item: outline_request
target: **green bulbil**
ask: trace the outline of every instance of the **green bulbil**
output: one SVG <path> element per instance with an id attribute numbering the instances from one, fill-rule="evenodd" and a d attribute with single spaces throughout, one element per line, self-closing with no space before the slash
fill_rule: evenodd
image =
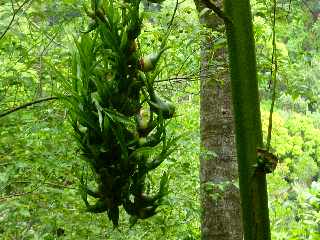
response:
<path id="1" fill-rule="evenodd" d="M 141 57 L 140 64 L 140 70 L 144 72 L 149 72 L 154 70 L 156 66 L 156 65 L 160 59 L 160 58 L 162 54 L 166 49 L 167 48 L 164 48 L 157 53 L 153 53 L 149 55 L 142 58 Z"/>
<path id="2" fill-rule="evenodd" d="M 169 119 L 173 117 L 175 112 L 175 107 L 172 103 L 164 101 L 159 98 L 155 96 L 151 99 L 150 104 L 150 106 L 151 110 L 155 112 L 159 115 L 160 115 L 165 119 Z"/>
<path id="3" fill-rule="evenodd" d="M 96 176 L 97 190 L 90 190 L 84 180 L 81 181 L 81 193 L 88 211 L 94 213 L 106 212 L 115 227 L 118 226 L 119 216 L 119 209 L 122 205 L 125 210 L 133 218 L 133 223 L 138 219 L 144 219 L 155 215 L 163 197 L 167 194 L 168 177 L 165 173 L 161 180 L 158 193 L 149 196 L 145 191 L 146 176 L 163 162 L 175 148 L 176 138 L 167 136 L 166 131 L 167 120 L 174 116 L 175 108 L 172 103 L 164 101 L 157 97 L 153 91 L 154 87 L 140 67 L 139 61 L 142 57 L 137 49 L 136 39 L 140 33 L 142 21 L 139 15 L 139 8 L 140 0 L 136 0 L 124 3 L 119 1 L 93 0 L 91 4 L 91 9 L 85 8 L 86 13 L 92 20 L 87 31 L 84 32 L 79 40 L 75 40 L 76 48 L 73 55 L 72 74 L 72 81 L 65 84 L 68 95 L 66 102 L 69 109 L 71 122 L 84 159 L 89 163 Z M 94 204 L 88 203 L 88 195 L 95 200 Z M 161 148 L 160 154 L 156 155 L 155 150 Z M 163 49 L 156 58 L 158 62 Z"/>

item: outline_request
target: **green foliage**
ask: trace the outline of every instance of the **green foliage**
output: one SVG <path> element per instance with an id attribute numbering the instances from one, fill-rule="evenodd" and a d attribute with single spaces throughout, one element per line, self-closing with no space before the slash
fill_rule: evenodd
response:
<path id="1" fill-rule="evenodd" d="M 66 75 L 67 69 L 63 67 L 68 66 L 68 44 L 69 40 L 67 36 L 68 29 L 72 24 L 77 23 L 77 14 L 73 14 L 71 18 L 63 16 L 76 11 L 79 13 L 80 6 L 77 1 L 72 1 L 68 0 L 62 1 L 20 1 L 6 1 L 1 5 L 0 18 L 0 31 L 1 35 L 8 27 L 8 30 L 0 41 L 0 112 L 34 99 L 52 95 L 59 87 L 56 73 L 52 68 L 53 65 Z M 60 20 L 51 25 L 50 16 L 54 16 Z M 14 16 L 15 17 L 11 25 L 9 25 Z M 14 13 L 13 9 L 17 10 L 15 16 Z M 19 6 L 23 6 L 18 12 Z"/>
<path id="2" fill-rule="evenodd" d="M 319 21 L 317 21 L 319 12 L 317 5 L 317 1 L 311 0 L 309 1 L 277 1 L 276 23 L 278 74 L 278 96 L 289 95 L 292 97 L 291 103 L 300 97 L 308 104 L 308 111 L 315 111 L 318 107 L 319 102 L 318 97 L 320 93 L 319 76 L 319 69 L 320 65 L 319 56 Z M 272 1 L 268 0 L 254 0 L 252 4 L 254 16 L 255 30 L 255 35 L 258 58 L 258 66 L 260 85 L 263 97 L 269 98 L 268 92 L 266 91 L 269 87 L 271 61 L 272 43 L 271 39 L 272 29 L 272 20 L 270 16 Z"/>
<path id="3" fill-rule="evenodd" d="M 170 120 L 166 130 L 167 136 L 183 134 L 179 140 L 177 150 L 146 178 L 147 186 L 158 185 L 164 171 L 170 175 L 168 195 L 164 197 L 156 215 L 137 224 L 132 228 L 124 210 L 120 208 L 120 218 L 119 230 L 113 230 L 112 222 L 107 219 L 105 214 L 94 214 L 87 212 L 79 191 L 80 176 L 87 177 L 87 186 L 94 189 L 96 179 L 84 161 L 80 161 L 81 156 L 73 136 L 74 132 L 67 120 L 67 112 L 64 107 L 52 102 L 27 108 L 0 119 L 0 239 L 124 239 L 134 240 L 147 239 L 200 239 L 200 230 L 199 167 L 199 82 L 201 37 L 204 33 L 197 19 L 197 14 L 192 1 L 184 1 L 179 7 L 167 44 L 170 48 L 165 51 L 156 66 L 159 73 L 154 79 L 156 93 L 164 99 L 172 99 L 176 103 L 176 117 Z M 272 240 L 319 239 L 319 140 L 320 118 L 319 113 L 309 113 L 305 95 L 310 91 L 318 101 L 318 72 L 319 55 L 316 50 L 319 21 L 313 23 L 312 31 L 304 25 L 312 20 L 311 12 L 300 1 L 293 0 L 287 23 L 283 17 L 287 15 L 289 1 L 281 1 L 279 7 L 282 12 L 278 24 L 278 44 L 281 63 L 278 108 L 275 112 L 272 145 L 280 160 L 276 170 L 268 178 Z M 42 97 L 63 91 L 58 78 L 72 76 L 69 70 L 72 65 L 68 52 L 73 43 L 73 34 L 77 40 L 80 34 L 74 30 L 87 30 L 88 20 L 76 17 L 83 14 L 82 1 L 64 0 L 60 1 L 34 1 L 16 17 L 15 23 L 0 42 L 0 112 L 40 96 L 36 90 L 42 85 Z M 169 19 L 174 9 L 174 1 L 164 1 L 161 11 L 142 14 L 143 27 L 139 36 L 139 50 L 142 57 L 158 51 L 166 34 Z M 264 90 L 267 86 L 270 57 L 270 2 L 256 1 L 260 3 L 258 8 L 253 4 L 261 86 Z M 12 15 L 11 1 L 5 1 L 0 10 L 0 33 L 6 27 Z M 265 102 L 262 106 L 263 129 L 266 136 L 268 112 L 270 104 Z M 94 94 L 92 106 L 97 111 L 98 96 Z M 224 39 L 212 32 L 206 35 L 207 39 L 217 38 Z M 268 98 L 268 91 L 263 91 L 263 99 Z M 294 101 L 292 91 L 300 95 Z M 159 187 L 149 189 L 156 194 Z M 309 46 L 311 50 L 306 51 L 302 46 Z M 95 35 L 91 33 L 88 38 L 92 39 Z M 95 199 L 88 197 L 89 203 Z M 109 113 L 118 120 L 122 119 Z M 136 122 L 132 119 L 133 129 Z M 23 1 L 13 1 L 19 4 Z M 99 114 L 94 117 L 99 120 Z M 146 74 L 154 76 L 152 72 Z M 302 87 L 309 84 L 309 88 Z"/>
<path id="4" fill-rule="evenodd" d="M 317 239 L 319 236 L 319 220 L 318 216 L 319 206 L 313 203 L 318 201 L 319 197 L 315 189 L 318 189 L 319 181 L 319 161 L 320 153 L 318 149 L 320 139 L 319 138 L 320 129 L 317 119 L 318 115 L 311 115 L 305 116 L 295 113 L 282 112 L 278 110 L 274 116 L 274 128 L 272 138 L 272 145 L 279 158 L 280 162 L 277 167 L 275 173 L 268 177 L 269 189 L 270 213 L 273 239 Z M 267 113 L 263 111 L 262 119 L 266 119 Z M 267 121 L 264 121 L 264 129 L 267 130 Z"/>
<path id="5" fill-rule="evenodd" d="M 179 239 L 199 239 L 199 231 L 198 174 L 198 141 L 191 141 L 199 138 L 198 133 L 198 109 L 189 108 L 189 104 L 181 103 L 177 111 L 183 113 L 187 108 L 189 119 L 182 118 L 179 113 L 176 119 L 171 120 L 167 135 L 178 134 L 177 128 L 189 134 L 181 137 L 181 146 L 177 152 L 166 160 L 159 169 L 154 170 L 154 174 L 147 176 L 148 185 L 154 184 L 161 179 L 162 173 L 170 168 L 169 172 L 172 184 L 169 189 L 169 195 L 163 199 L 164 206 L 159 207 L 157 216 L 138 224 L 133 228 L 129 229 L 130 223 L 124 217 L 124 211 L 120 210 L 122 218 L 120 232 L 114 231 L 103 215 L 94 215 L 85 212 L 84 207 L 79 200 L 78 188 L 77 184 L 83 173 L 84 164 L 79 161 L 79 153 L 71 137 L 73 133 L 66 121 L 66 111 L 60 106 L 50 107 L 46 105 L 30 108 L 26 111 L 15 113 L 1 120 L 1 153 L 1 168 L 3 173 L 1 179 L 3 186 L 8 186 L 5 191 L 1 191 L 1 239 L 10 239 L 14 236 L 36 239 L 53 239 L 60 236 L 66 239 L 100 238 L 123 239 L 151 239 L 165 237 L 170 239 L 175 236 Z M 66 66 L 70 65 L 64 56 L 66 51 L 57 44 L 53 44 L 51 55 L 44 64 L 52 77 L 68 76 Z M 182 42 L 187 41 L 188 31 L 183 31 L 183 37 L 180 42 L 169 37 L 170 47 L 196 51 L 199 44 L 195 39 L 185 48 Z M 193 64 L 193 76 L 197 71 L 197 60 L 189 57 L 180 71 L 182 81 L 186 80 L 183 75 L 190 75 L 188 65 Z M 141 55 L 157 50 L 159 46 L 151 45 L 141 37 L 140 43 Z M 182 13 L 178 12 L 178 16 L 183 20 L 185 14 L 196 16 L 195 10 L 188 4 L 183 4 Z M 161 69 L 167 60 L 174 60 L 176 56 L 171 48 L 164 53 L 170 57 L 159 61 L 157 67 Z M 47 91 L 57 92 L 60 83 L 49 78 Z M 15 104 L 22 102 L 26 99 L 24 94 L 35 89 L 33 85 L 23 91 L 14 94 L 20 98 Z M 187 91 L 197 92 L 197 82 L 191 82 L 186 84 L 180 83 Z M 54 38 L 57 42 L 69 47 L 68 36 L 62 30 L 58 36 L 65 34 L 67 39 Z M 162 21 L 172 15 L 172 8 L 168 4 L 162 16 Z M 156 29 L 155 33 L 165 37 L 167 28 Z M 88 175 L 88 186 L 94 186 L 95 176 Z M 142 30 L 147 37 L 147 31 L 153 30 L 155 26 L 149 25 Z M 157 77 L 156 82 L 160 84 L 162 79 L 167 79 L 167 73 Z M 176 100 L 186 99 L 185 93 L 178 92 Z M 174 22 L 174 36 L 185 27 L 178 28 Z M 33 76 L 32 82 L 37 86 L 38 76 Z M 9 99 L 10 95 L 8 91 L 4 104 L 10 103 Z M 171 86 L 171 82 L 165 82 L 161 87 Z M 177 59 L 185 60 L 181 51 Z M 171 91 L 167 91 L 162 95 L 169 97 Z M 2 105 L 4 110 L 12 105 Z M 31 59 L 37 53 L 30 52 Z M 188 29 L 193 29 L 194 25 L 188 25 Z M 7 62 L 15 68 L 14 62 Z M 195 160 L 190 163 L 190 157 Z M 198 99 L 194 104 L 198 106 Z M 42 42 L 39 46 L 47 44 Z M 48 76 L 46 71 L 43 76 Z M 191 100 L 191 95 L 186 97 Z M 22 43 L 29 45 L 27 41 Z M 3 85 L 4 89 L 9 85 Z M 8 50 L 3 49 L 4 53 Z"/>

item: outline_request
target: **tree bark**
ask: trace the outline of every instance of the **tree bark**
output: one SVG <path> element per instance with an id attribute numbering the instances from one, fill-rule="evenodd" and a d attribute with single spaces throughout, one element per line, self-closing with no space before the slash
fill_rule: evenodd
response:
<path id="1" fill-rule="evenodd" d="M 214 49 L 217 39 L 211 34 L 204 41 L 201 53 L 202 58 L 201 69 L 201 110 L 200 108 L 201 119 L 200 124 L 202 153 L 200 157 L 201 204 L 203 209 L 201 223 L 201 234 L 203 240 L 243 240 L 241 217 L 240 200 L 239 190 L 235 185 L 238 179 L 233 112 L 232 106 L 231 85 L 227 62 L 227 50 L 225 45 L 218 49 Z M 200 20 L 206 27 L 211 28 L 223 35 L 225 30 L 223 21 L 215 15 L 209 14 L 204 14 Z M 199 13 L 205 6 L 202 0 L 195 2 Z M 222 1 L 218 1 L 218 5 L 222 5 Z M 216 154 L 209 154 L 212 152 Z"/>

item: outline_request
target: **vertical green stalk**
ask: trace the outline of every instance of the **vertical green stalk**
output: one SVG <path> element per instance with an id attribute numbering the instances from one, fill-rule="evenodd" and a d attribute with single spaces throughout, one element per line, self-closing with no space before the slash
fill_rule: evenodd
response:
<path id="1" fill-rule="evenodd" d="M 277 55 L 276 34 L 276 16 L 277 0 L 273 0 L 273 11 L 272 32 L 272 43 L 273 49 L 272 53 L 271 66 L 270 73 L 271 71 L 271 78 L 269 84 L 270 88 L 272 84 L 272 94 L 271 105 L 270 109 L 269 118 L 268 133 L 267 138 L 266 149 L 268 150 L 270 149 L 272 130 L 272 120 L 275 102 L 276 98 L 277 78 Z"/>
<path id="2" fill-rule="evenodd" d="M 239 172 L 239 178 L 242 212 L 244 235 L 244 240 L 270 240 L 270 226 L 268 212 L 267 187 L 265 173 L 256 174 L 255 167 L 257 163 L 257 156 L 256 149 L 263 146 L 260 112 L 256 65 L 255 49 L 250 4 L 249 0 L 224 0 L 225 14 L 229 20 L 225 22 L 228 41 L 230 69 L 231 74 L 233 102 L 234 106 L 235 121 L 237 149 Z"/>

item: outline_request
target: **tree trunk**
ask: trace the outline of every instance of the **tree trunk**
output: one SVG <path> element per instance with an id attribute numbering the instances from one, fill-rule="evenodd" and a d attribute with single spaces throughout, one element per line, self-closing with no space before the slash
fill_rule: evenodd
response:
<path id="1" fill-rule="evenodd" d="M 207 240 L 243 240 L 240 211 L 240 197 L 238 188 L 235 185 L 238 179 L 233 113 L 232 105 L 231 86 L 227 63 L 227 52 L 225 46 L 215 50 L 216 40 L 212 34 L 205 39 L 201 53 L 202 58 L 201 69 L 201 139 L 202 153 L 200 158 L 201 202 L 203 211 L 201 222 L 201 229 L 202 239 Z M 224 34 L 224 29 L 223 22 L 216 15 L 205 15 L 201 17 L 201 22 L 207 27 L 220 32 L 220 36 Z M 199 13 L 204 8 L 203 1 L 195 1 Z M 216 154 L 209 154 L 213 152 Z"/>

